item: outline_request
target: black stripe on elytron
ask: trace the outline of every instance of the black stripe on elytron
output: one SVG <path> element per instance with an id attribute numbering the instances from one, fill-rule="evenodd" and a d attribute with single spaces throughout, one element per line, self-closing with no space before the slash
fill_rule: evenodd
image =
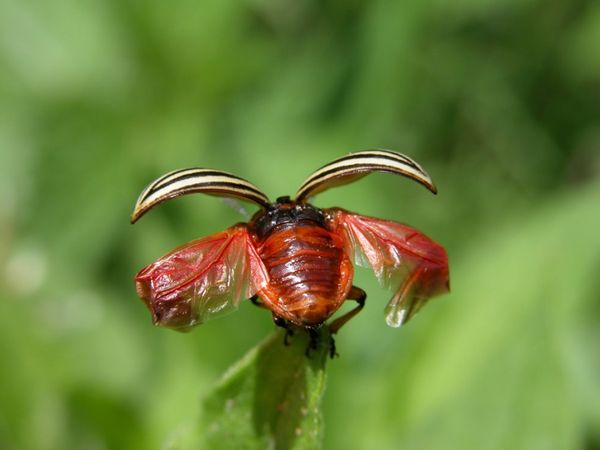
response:
<path id="1" fill-rule="evenodd" d="M 261 196 L 266 198 L 266 195 L 264 194 L 256 188 L 245 184 L 244 183 L 249 183 L 247 181 L 229 174 L 217 171 L 210 171 L 212 172 L 197 173 L 193 173 L 180 176 L 171 180 L 166 184 L 156 187 L 149 191 L 146 196 L 152 195 L 162 188 L 174 183 L 186 180 L 191 178 L 207 176 L 215 176 L 230 177 L 232 181 L 228 183 L 239 187 L 253 192 Z M 233 180 L 238 180 L 242 181 L 243 183 L 237 184 L 233 182 Z M 214 182 L 217 183 L 227 183 L 229 182 Z"/>
<path id="2" fill-rule="evenodd" d="M 176 190 L 172 191 L 167 194 L 167 198 L 172 198 L 176 196 L 185 191 L 192 192 L 196 190 L 200 190 L 200 191 L 204 188 L 209 188 L 214 187 L 215 189 L 231 187 L 230 188 L 239 188 L 240 185 L 234 183 L 226 182 L 208 182 L 206 183 L 201 183 L 186 187 Z M 257 202 L 263 205 L 267 205 L 269 201 L 265 202 L 262 192 L 260 195 L 256 195 L 255 199 L 258 200 Z M 253 191 L 249 191 L 247 197 L 252 197 Z M 236 192 L 241 198 L 245 198 L 244 197 L 243 193 Z M 233 192 L 231 191 L 227 191 L 225 188 L 225 192 Z"/>
<path id="3" fill-rule="evenodd" d="M 312 176 L 301 185 L 299 191 L 303 190 L 307 186 L 321 177 L 329 175 L 336 172 L 360 167 L 368 168 L 364 166 L 369 163 L 363 163 L 359 164 L 351 165 L 333 168 Z M 388 157 L 384 155 L 364 155 L 360 156 L 358 155 L 354 157 L 354 159 L 363 158 L 380 158 L 390 160 L 396 162 L 402 162 L 397 159 Z M 336 160 L 316 170 L 316 172 L 325 168 L 328 166 L 352 159 L 353 158 L 346 157 L 344 158 L 336 159 Z M 406 165 L 412 168 L 423 174 L 423 176 L 427 176 L 420 167 L 411 164 Z M 380 165 L 377 167 L 388 167 Z M 374 166 L 378 166 L 375 163 Z"/>
<path id="4" fill-rule="evenodd" d="M 249 184 L 249 182 L 236 176 L 221 171 L 197 168 L 190 168 L 186 169 L 182 169 L 164 176 L 160 179 L 156 181 L 154 186 L 147 192 L 147 195 L 153 194 L 160 189 L 172 183 L 195 177 L 212 176 L 216 176 L 229 177 L 236 180 L 240 180 Z M 207 170 L 200 172 L 194 172 L 179 176 L 175 176 L 179 173 L 186 172 L 192 170 Z M 163 180 L 168 177 L 174 177 L 166 183 Z M 255 191 L 262 194 L 258 189 L 252 188 Z M 251 189 L 249 185 L 247 189 Z"/>
<path id="5" fill-rule="evenodd" d="M 326 177 L 336 172 L 341 170 L 348 171 L 347 175 L 354 175 L 363 171 L 355 169 L 360 169 L 369 168 L 364 164 L 354 164 L 356 165 L 347 166 L 343 168 L 332 169 L 323 173 L 318 176 L 320 177 L 313 180 L 309 183 L 305 183 L 298 191 L 299 192 L 305 189 L 308 184 L 315 183 L 318 185 L 328 180 L 326 179 L 319 182 L 319 178 Z M 395 171 L 388 166 L 380 165 L 372 165 L 371 167 L 374 169 L 379 169 L 391 173 L 398 173 Z"/>
<path id="6" fill-rule="evenodd" d="M 348 154 L 335 160 L 328 164 L 324 165 L 321 169 L 327 166 L 327 165 L 336 163 L 355 158 L 364 157 L 381 157 L 385 159 L 393 160 L 404 163 L 418 170 L 422 170 L 415 162 L 406 156 L 399 153 L 388 150 L 378 149 L 372 149 Z M 378 154 L 376 153 L 386 153 L 384 154 Z"/>
<path id="7" fill-rule="evenodd" d="M 182 169 L 179 169 L 165 174 L 156 180 L 148 186 L 148 190 L 149 192 L 153 192 L 165 184 L 165 180 L 170 177 L 175 176 L 180 173 L 191 170 L 204 170 L 201 168 L 186 168 Z"/>
<path id="8" fill-rule="evenodd" d="M 419 168 L 417 163 L 407 156 L 398 152 L 393 151 L 385 149 L 372 149 L 368 150 L 365 150 L 361 152 L 356 152 L 346 156 L 356 155 L 360 155 L 360 153 L 384 153 L 387 155 L 371 155 L 374 156 L 388 156 L 394 158 L 411 166 L 419 170 Z"/>
<path id="9" fill-rule="evenodd" d="M 379 158 L 391 160 L 397 162 L 403 163 L 422 173 L 423 173 L 423 169 L 418 166 L 415 162 L 411 161 L 406 161 L 402 159 L 389 156 L 390 155 L 379 155 L 354 153 L 340 158 L 333 161 L 323 166 L 314 172 L 318 172 L 323 169 L 331 165 L 341 162 L 353 159 L 364 158 Z M 311 176 L 310 178 L 305 181 L 299 190 L 300 190 L 315 179 L 321 176 L 332 172 L 330 171 L 325 171 L 325 172 Z M 336 170 L 341 170 L 344 168 L 337 168 Z M 375 151 L 384 151 L 382 150 L 372 150 Z"/>

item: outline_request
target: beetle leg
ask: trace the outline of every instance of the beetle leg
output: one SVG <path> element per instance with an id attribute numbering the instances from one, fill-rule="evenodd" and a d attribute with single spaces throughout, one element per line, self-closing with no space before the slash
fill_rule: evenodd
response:
<path id="1" fill-rule="evenodd" d="M 285 346 L 289 346 L 290 345 L 289 338 L 291 335 L 292 337 L 294 333 L 291 329 L 287 328 L 286 331 L 284 338 L 284 344 Z"/>
<path id="2" fill-rule="evenodd" d="M 288 347 L 290 343 L 288 337 L 293 336 L 294 332 L 287 321 L 284 319 L 273 314 L 273 320 L 276 326 L 280 327 L 285 329 L 286 331 L 284 338 L 284 345 Z M 265 309 L 271 309 L 266 306 L 264 302 L 259 299 L 258 295 L 255 295 L 250 298 L 250 301 L 256 306 Z"/>
<path id="3" fill-rule="evenodd" d="M 335 341 L 332 335 L 330 333 L 329 340 L 329 353 L 330 359 L 333 359 L 335 357 L 339 357 L 339 355 L 336 350 L 336 346 Z"/>
<path id="4" fill-rule="evenodd" d="M 307 330 L 309 337 L 309 342 L 307 347 L 305 351 L 305 355 L 310 358 L 310 352 L 311 350 L 315 350 L 318 348 L 320 337 L 319 330 L 316 328 L 307 328 Z"/>
<path id="5" fill-rule="evenodd" d="M 289 323 L 289 322 L 282 318 L 277 316 L 273 315 L 273 320 L 276 326 L 283 328 L 286 330 L 284 338 L 284 344 L 285 346 L 289 346 L 290 342 L 289 341 L 289 336 L 293 336 L 294 332 Z"/>
<path id="6" fill-rule="evenodd" d="M 321 336 L 320 325 L 314 327 L 308 327 L 305 329 L 308 334 L 309 340 L 308 344 L 306 348 L 305 353 L 306 357 L 310 358 L 310 354 L 312 350 L 317 350 L 321 341 Z M 331 359 L 339 355 L 336 351 L 335 341 L 331 333 L 327 332 L 329 340 L 329 355 Z"/>
<path id="7" fill-rule="evenodd" d="M 288 329 L 287 322 L 282 318 L 278 316 L 273 315 L 273 321 L 276 326 L 283 328 L 287 330 Z"/>
<path id="8" fill-rule="evenodd" d="M 333 334 L 337 333 L 341 327 L 353 317 L 361 311 L 364 306 L 367 296 L 364 290 L 353 285 L 347 296 L 346 300 L 355 300 L 358 304 L 355 308 L 338 318 L 331 322 L 329 326 L 330 333 Z M 333 344 L 333 350 L 335 353 L 335 344 Z"/>
<path id="9" fill-rule="evenodd" d="M 258 298 L 260 297 L 256 294 L 249 299 L 254 305 L 264 309 L 270 309 Z"/>

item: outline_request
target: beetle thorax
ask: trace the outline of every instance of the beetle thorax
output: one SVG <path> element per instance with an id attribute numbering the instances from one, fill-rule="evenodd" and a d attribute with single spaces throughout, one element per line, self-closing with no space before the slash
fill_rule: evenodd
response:
<path id="1" fill-rule="evenodd" d="M 250 227 L 260 240 L 268 235 L 275 229 L 285 225 L 292 226 L 302 223 L 313 222 L 318 226 L 325 227 L 325 213 L 320 209 L 309 204 L 292 202 L 289 197 L 280 197 L 266 209 L 263 209 L 256 213 L 250 222 Z"/>

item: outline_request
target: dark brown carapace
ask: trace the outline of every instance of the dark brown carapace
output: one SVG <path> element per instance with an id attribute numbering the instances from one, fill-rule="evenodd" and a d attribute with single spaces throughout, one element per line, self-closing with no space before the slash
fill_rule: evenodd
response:
<path id="1" fill-rule="evenodd" d="M 332 334 L 363 308 L 366 298 L 365 292 L 352 284 L 353 262 L 371 267 L 382 284 L 393 289 L 395 293 L 386 308 L 386 322 L 396 328 L 411 318 L 430 297 L 447 292 L 449 284 L 447 255 L 444 248 L 413 228 L 399 223 L 359 215 L 337 208 L 319 209 L 306 202 L 311 196 L 328 188 L 350 182 L 374 171 L 400 174 L 416 180 L 435 193 L 435 188 L 429 177 L 417 163 L 404 155 L 386 150 L 371 150 L 354 153 L 338 159 L 318 170 L 307 179 L 294 198 L 280 197 L 273 203 L 250 182 L 225 172 L 199 168 L 181 170 L 169 173 L 150 184 L 140 195 L 132 217 L 132 223 L 154 206 L 168 199 L 195 192 L 234 197 L 257 203 L 261 208 L 248 223 L 238 224 L 224 231 L 189 243 L 169 253 L 140 271 L 136 277 L 137 292 L 150 310 L 155 324 L 184 330 L 213 317 L 235 310 L 243 299 L 250 299 L 256 304 L 271 311 L 276 324 L 289 330 L 300 327 L 308 330 L 311 335 L 337 311 L 346 299 L 359 303 L 354 309 L 332 321 L 328 328 Z"/>

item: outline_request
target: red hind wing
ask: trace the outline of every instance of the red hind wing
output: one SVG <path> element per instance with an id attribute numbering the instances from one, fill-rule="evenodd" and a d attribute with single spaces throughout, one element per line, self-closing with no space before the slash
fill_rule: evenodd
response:
<path id="1" fill-rule="evenodd" d="M 449 275 L 447 254 L 443 247 L 415 229 L 400 223 L 355 214 L 339 209 L 330 209 L 329 213 L 332 218 L 332 226 L 345 237 L 348 252 L 353 255 L 356 264 L 372 268 L 381 285 L 394 289 L 394 295 L 386 307 L 386 323 L 393 327 L 398 327 L 410 319 L 431 297 L 449 292 Z"/>
<path id="2" fill-rule="evenodd" d="M 154 324 L 184 330 L 202 323 L 211 318 L 229 313 L 238 308 L 241 300 L 250 297 L 267 284 L 268 280 L 267 272 L 254 247 L 246 225 L 240 224 L 218 233 L 196 240 L 177 248 L 140 271 L 135 278 L 137 293 L 150 309 Z"/>

